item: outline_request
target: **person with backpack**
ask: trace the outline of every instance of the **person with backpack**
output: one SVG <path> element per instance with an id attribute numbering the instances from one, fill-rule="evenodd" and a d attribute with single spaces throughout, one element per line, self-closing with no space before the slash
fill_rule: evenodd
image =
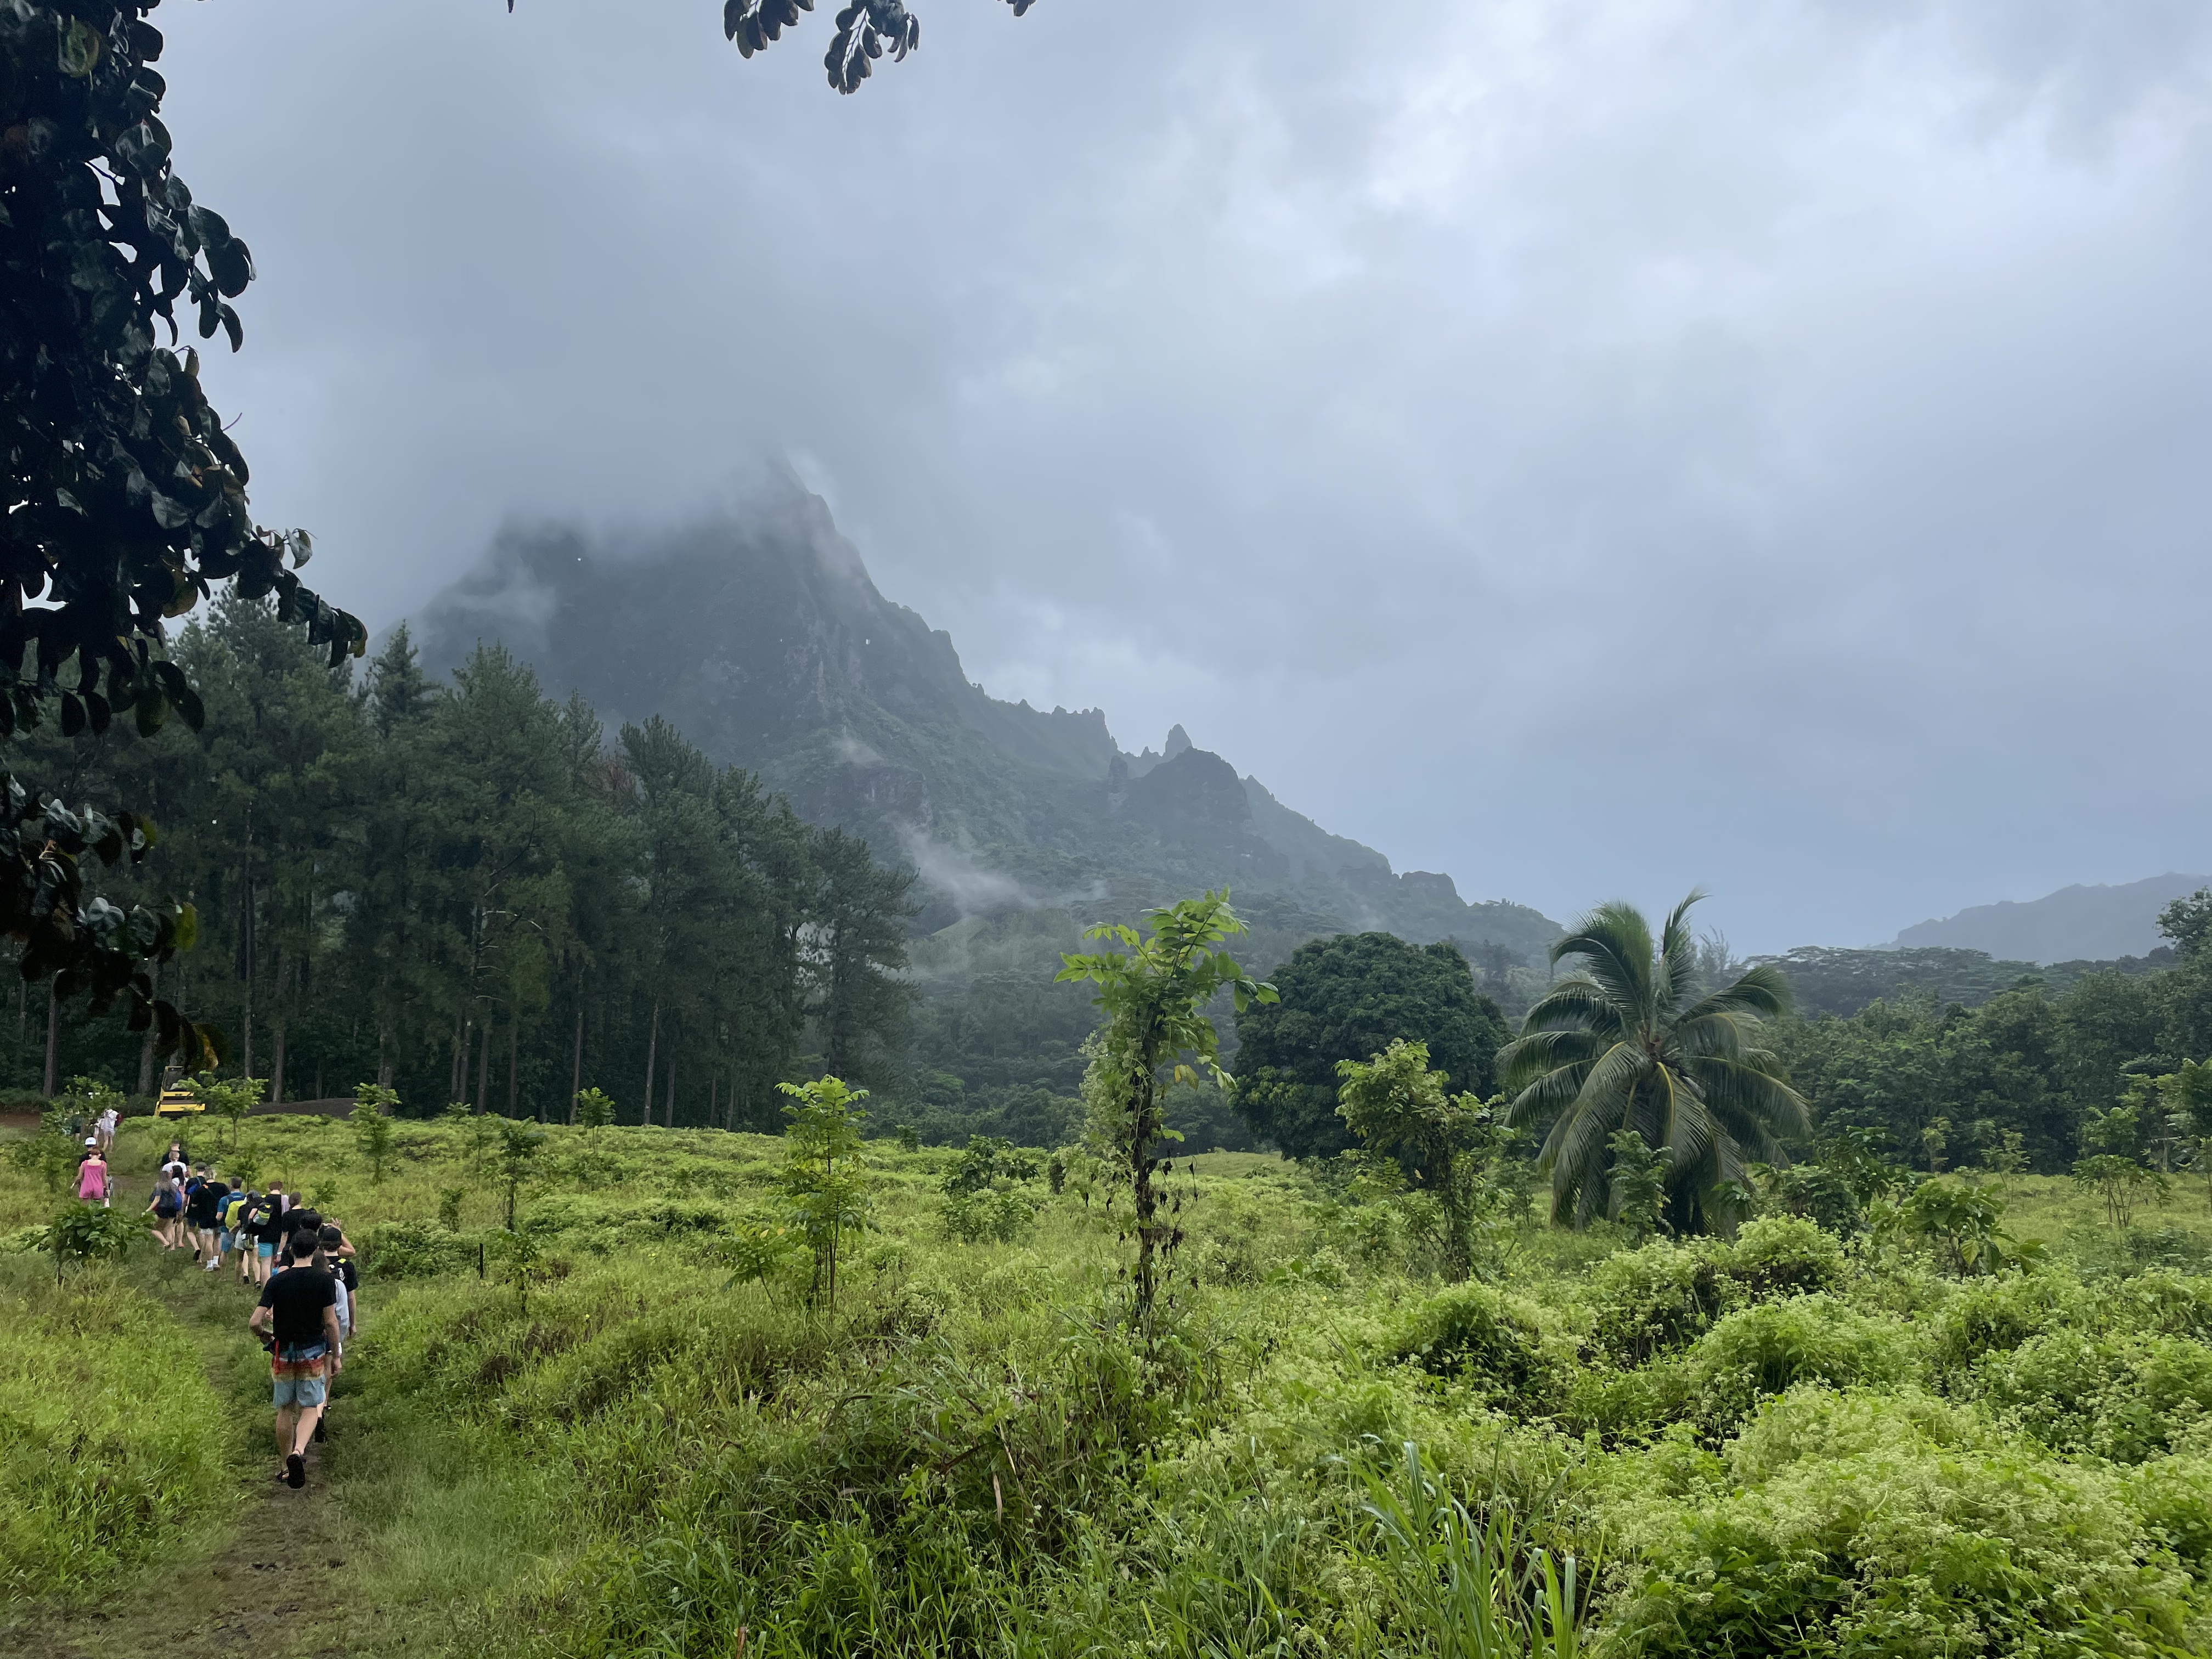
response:
<path id="1" fill-rule="evenodd" d="M 270 1353 L 276 1437 L 282 1459 L 279 1478 L 294 1489 L 305 1486 L 305 1451 L 319 1423 L 341 1340 L 337 1315 L 337 1287 L 333 1274 L 313 1264 L 319 1243 L 316 1235 L 302 1232 L 286 1241 L 287 1266 L 271 1274 L 249 1319 L 249 1329 L 263 1339 Z"/>
<path id="2" fill-rule="evenodd" d="M 345 1244 L 342 1231 L 336 1224 L 323 1222 L 318 1228 L 318 1248 L 312 1259 L 313 1266 L 331 1273 L 338 1284 L 336 1309 L 340 1335 L 331 1369 L 332 1386 L 337 1371 L 343 1369 L 344 1346 L 358 1328 L 354 1295 L 357 1279 L 353 1262 L 337 1255 L 342 1247 L 351 1252 Z M 316 1421 L 312 1437 L 319 1443 L 325 1438 L 330 1409 L 329 1391 L 327 1388 L 324 1413 Z"/>
<path id="3" fill-rule="evenodd" d="M 246 1192 L 240 1177 L 228 1178 L 228 1188 L 220 1199 L 218 1211 L 218 1263 L 223 1254 L 234 1249 L 241 1250 L 241 1283 L 246 1280 L 242 1242 L 244 1213 L 253 1195 Z"/>
<path id="4" fill-rule="evenodd" d="M 179 1218 L 179 1237 L 181 1243 L 190 1246 L 195 1261 L 200 1261 L 202 1255 L 196 1212 L 200 1193 L 207 1183 L 204 1168 L 193 1165 L 179 1181 L 183 1207 Z"/>
<path id="5" fill-rule="evenodd" d="M 228 1190 L 202 1165 L 187 1193 L 185 1216 L 193 1237 L 196 1259 L 200 1260 L 204 1271 L 212 1271 L 222 1260 L 218 1242 L 221 1206 Z"/>
<path id="6" fill-rule="evenodd" d="M 252 1203 L 246 1216 L 246 1231 L 252 1240 L 252 1283 L 266 1285 L 275 1268 L 275 1259 L 279 1244 L 286 1237 L 284 1194 L 280 1185 L 274 1184 Z"/>
<path id="7" fill-rule="evenodd" d="M 155 1218 L 155 1231 L 164 1250 L 179 1248 L 180 1241 L 179 1237 L 184 1206 L 181 1189 L 166 1165 L 159 1176 L 146 1211 Z"/>

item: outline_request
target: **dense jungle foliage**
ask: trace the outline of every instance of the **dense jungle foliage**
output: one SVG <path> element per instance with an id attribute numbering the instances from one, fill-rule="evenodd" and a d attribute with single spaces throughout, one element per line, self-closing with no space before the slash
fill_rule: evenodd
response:
<path id="1" fill-rule="evenodd" d="M 611 744 L 588 706 L 546 699 L 528 672 L 495 647 L 481 651 L 445 685 L 426 683 L 403 629 L 358 675 L 349 661 L 333 668 L 264 604 L 229 597 L 181 631 L 174 649 L 210 711 L 205 729 L 19 738 L 18 751 L 69 800 L 142 803 L 167 831 L 158 860 L 103 884 L 125 900 L 139 887 L 190 898 L 199 914 L 199 944 L 162 969 L 167 993 L 228 1033 L 234 1072 L 266 1079 L 271 1099 L 314 1098 L 370 1078 L 397 1088 L 408 1110 L 433 1113 L 456 1100 L 512 1115 L 565 1115 L 578 1087 L 602 1086 L 633 1120 L 767 1127 L 778 1122 L 774 1085 L 799 1066 L 870 1079 L 890 1067 L 904 1025 L 908 872 L 884 866 L 851 836 L 806 825 L 741 770 L 714 768 L 663 721 L 624 728 Z M 143 1095 L 155 1083 L 155 1046 L 70 1004 L 56 1020 L 57 1079 L 83 1073 Z M 35 988 L 18 989 L 9 1080 L 36 1089 L 47 1066 L 46 1011 Z"/>

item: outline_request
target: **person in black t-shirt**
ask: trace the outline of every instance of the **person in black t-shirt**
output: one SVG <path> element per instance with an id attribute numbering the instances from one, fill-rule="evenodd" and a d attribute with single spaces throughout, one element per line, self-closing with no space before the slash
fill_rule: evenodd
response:
<path id="1" fill-rule="evenodd" d="M 331 1365 L 340 1340 L 336 1310 L 337 1283 L 331 1274 L 312 1265 L 319 1241 L 313 1233 L 301 1233 L 290 1239 L 287 1246 L 288 1265 L 270 1277 L 250 1319 L 249 1329 L 267 1340 L 270 1352 L 276 1437 L 283 1462 L 280 1478 L 295 1489 L 305 1485 L 304 1452 L 325 1404 Z"/>
<path id="2" fill-rule="evenodd" d="M 289 1233 L 287 1225 L 287 1202 L 282 1186 L 274 1183 L 252 1209 L 246 1230 L 252 1238 L 256 1282 L 266 1283 L 276 1265 L 276 1259 Z"/>
<path id="3" fill-rule="evenodd" d="M 220 1203 L 227 1190 L 210 1176 L 204 1166 L 196 1172 L 196 1184 L 188 1187 L 185 1215 L 194 1239 L 195 1255 L 203 1260 L 205 1269 L 211 1272 L 220 1265 L 221 1256 L 217 1237 Z"/>

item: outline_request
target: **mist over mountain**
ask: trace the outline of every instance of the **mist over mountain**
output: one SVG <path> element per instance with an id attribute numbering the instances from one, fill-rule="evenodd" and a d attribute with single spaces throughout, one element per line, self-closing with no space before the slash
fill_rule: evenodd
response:
<path id="1" fill-rule="evenodd" d="M 580 691 L 611 724 L 663 716 L 714 758 L 755 770 L 812 821 L 844 825 L 921 872 L 927 908 L 917 931 L 932 933 L 997 912 L 1056 911 L 1079 924 L 1225 883 L 1256 924 L 1253 955 L 1263 963 L 1309 936 L 1382 928 L 1419 943 L 1452 938 L 1496 973 L 1535 968 L 1561 927 L 1533 908 L 1500 900 L 1468 903 L 1448 874 L 1395 871 L 1383 852 L 1329 833 L 1175 726 L 1158 749 L 1122 750 L 1101 710 L 1040 709 L 994 698 L 968 678 L 951 636 L 878 592 L 857 549 L 837 531 L 826 505 L 787 474 L 762 480 L 738 505 L 671 530 L 627 535 L 557 525 L 509 527 L 476 568 L 437 596 L 415 621 L 426 667 L 438 672 L 459 665 L 478 643 L 500 643 L 532 665 L 550 692 Z"/>
<path id="2" fill-rule="evenodd" d="M 1893 944 L 1899 949 L 1941 946 L 1984 951 L 1993 957 L 2043 963 L 2148 957 L 2166 943 L 2157 930 L 2158 915 L 2166 904 L 2208 885 L 2206 876 L 2169 873 L 2119 885 L 2072 885 L 2033 901 L 2000 902 L 1968 908 L 1946 919 L 1928 921 L 1900 931 Z"/>

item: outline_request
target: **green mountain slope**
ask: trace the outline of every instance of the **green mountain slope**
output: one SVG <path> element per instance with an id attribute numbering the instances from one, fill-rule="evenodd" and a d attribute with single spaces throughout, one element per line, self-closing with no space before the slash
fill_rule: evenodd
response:
<path id="1" fill-rule="evenodd" d="M 480 641 L 498 640 L 532 663 L 554 693 L 580 690 L 615 721 L 664 714 L 713 757 L 756 770 L 811 820 L 847 826 L 921 871 L 927 908 L 917 931 L 933 936 L 965 920 L 1009 910 L 1063 918 L 1042 931 L 1025 924 L 1042 960 L 1083 923 L 1210 886 L 1231 885 L 1246 907 L 1281 919 L 1253 941 L 1260 966 L 1317 933 L 1382 928 L 1419 942 L 1453 938 L 1498 966 L 1538 962 L 1559 927 L 1532 908 L 1501 901 L 1468 904 L 1448 875 L 1394 872 L 1384 854 L 1326 831 L 1176 729 L 1164 753 L 1122 751 L 1099 710 L 1041 710 L 995 699 L 969 680 L 950 636 L 884 597 L 820 501 L 787 477 L 764 484 L 743 511 L 629 541 L 560 526 L 508 531 L 477 568 L 435 599 L 417 621 L 428 665 L 448 668 Z"/>

